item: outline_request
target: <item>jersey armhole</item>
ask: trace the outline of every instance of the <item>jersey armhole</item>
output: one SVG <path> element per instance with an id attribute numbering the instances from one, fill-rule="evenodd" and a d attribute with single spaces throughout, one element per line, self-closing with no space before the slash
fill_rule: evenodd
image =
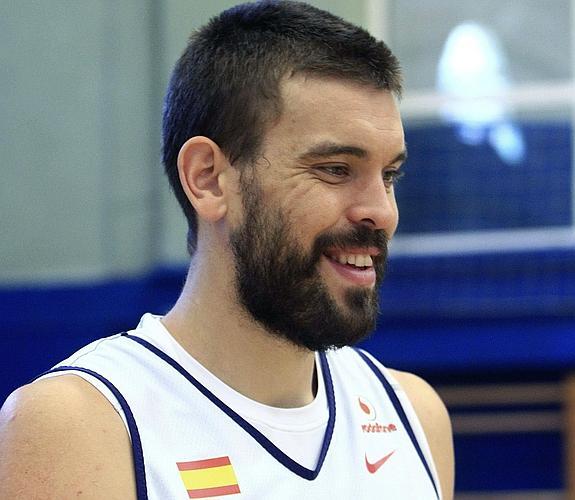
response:
<path id="1" fill-rule="evenodd" d="M 33 380 L 55 376 L 63 373 L 74 374 L 81 377 L 101 392 L 110 402 L 122 418 L 127 429 L 131 441 L 132 453 L 136 483 L 136 492 L 137 500 L 148 500 L 144 458 L 141 440 L 138 428 L 134 417 L 130 407 L 126 400 L 118 389 L 107 379 L 95 371 L 86 368 L 71 366 L 58 366 L 38 376 Z M 104 392 L 102 388 L 106 389 Z"/>
<path id="2" fill-rule="evenodd" d="M 430 449 L 425 434 L 414 409 L 405 392 L 385 367 L 370 354 L 360 348 L 354 348 L 357 353 L 374 373 L 381 382 L 401 421 L 408 434 L 434 488 L 438 500 L 442 500 L 442 494 L 438 476 Z"/>
<path id="3" fill-rule="evenodd" d="M 120 403 L 111 390 L 98 378 L 74 367 L 73 369 L 62 371 L 55 371 L 51 370 L 34 379 L 35 380 L 39 380 L 69 375 L 75 375 L 90 384 L 100 392 L 109 402 L 122 420 L 131 440 L 131 431 L 127 419 Z"/>

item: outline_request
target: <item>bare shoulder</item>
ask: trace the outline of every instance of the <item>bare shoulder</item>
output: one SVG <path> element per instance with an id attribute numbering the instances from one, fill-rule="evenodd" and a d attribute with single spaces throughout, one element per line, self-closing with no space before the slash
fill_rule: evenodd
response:
<path id="1" fill-rule="evenodd" d="M 27 498 L 81 498 L 86 499 L 105 498 L 114 499 L 135 498 L 135 482 L 132 463 L 130 439 L 121 418 L 104 396 L 90 384 L 79 377 L 70 374 L 41 380 L 22 387 L 10 395 L 0 411 L 0 454 L 3 458 L 0 462 L 0 498 L 6 499 Z"/>
<path id="2" fill-rule="evenodd" d="M 423 379 L 413 374 L 390 369 L 393 376 L 403 388 L 414 408 L 421 423 L 430 447 L 438 473 L 440 477 L 444 500 L 451 500 L 453 496 L 454 472 L 454 459 L 451 423 L 446 407 L 435 390 Z"/>
<path id="3" fill-rule="evenodd" d="M 428 421 L 433 421 L 436 425 L 439 421 L 443 426 L 449 426 L 450 429 L 449 417 L 445 406 L 436 391 L 423 379 L 411 373 L 395 370 L 389 370 L 393 376 L 399 383 L 408 396 L 423 426 Z"/>

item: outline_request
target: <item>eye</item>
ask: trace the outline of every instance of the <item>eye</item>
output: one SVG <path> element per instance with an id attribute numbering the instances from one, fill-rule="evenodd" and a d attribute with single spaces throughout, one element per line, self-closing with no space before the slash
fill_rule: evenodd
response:
<path id="1" fill-rule="evenodd" d="M 383 177 L 384 183 L 386 187 L 390 188 L 394 185 L 403 177 L 404 173 L 398 169 L 390 169 L 392 170 L 387 170 L 383 172 Z"/>
<path id="2" fill-rule="evenodd" d="M 319 170 L 328 174 L 335 177 L 345 177 L 348 173 L 348 168 L 343 165 L 324 165 L 317 168 L 320 169 Z"/>
<path id="3" fill-rule="evenodd" d="M 348 180 L 350 176 L 350 170 L 347 165 L 337 164 L 330 164 L 326 165 L 321 165 L 314 167 L 318 177 L 325 182 L 332 184 L 338 184 L 344 182 Z"/>

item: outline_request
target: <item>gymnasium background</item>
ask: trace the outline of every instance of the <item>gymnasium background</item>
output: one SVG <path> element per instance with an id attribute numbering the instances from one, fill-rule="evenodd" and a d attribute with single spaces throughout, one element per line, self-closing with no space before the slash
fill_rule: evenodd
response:
<path id="1" fill-rule="evenodd" d="M 365 343 L 385 364 L 419 373 L 436 385 L 452 413 L 457 461 L 457 499 L 560 499 L 575 487 L 569 475 L 575 408 L 570 372 L 575 372 L 575 254 L 573 148 L 573 83 L 575 10 L 570 0 L 319 0 L 310 2 L 365 26 L 387 41 L 403 62 L 406 78 L 402 107 L 410 156 L 398 192 L 401 215 L 400 230 L 392 248 L 387 280 L 382 289 L 382 312 L 377 333 Z M 185 224 L 167 188 L 159 161 L 162 96 L 170 70 L 191 30 L 234 2 L 190 0 L 2 0 L 0 10 L 0 399 L 89 340 L 133 327 L 144 311 L 165 312 L 178 294 L 186 270 Z"/>

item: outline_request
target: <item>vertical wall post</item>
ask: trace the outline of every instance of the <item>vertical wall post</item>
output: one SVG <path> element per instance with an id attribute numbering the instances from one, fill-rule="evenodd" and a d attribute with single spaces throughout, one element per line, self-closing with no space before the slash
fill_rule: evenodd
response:
<path id="1" fill-rule="evenodd" d="M 364 0 L 364 25 L 373 36 L 383 41 L 389 45 L 390 43 L 390 0 Z"/>

